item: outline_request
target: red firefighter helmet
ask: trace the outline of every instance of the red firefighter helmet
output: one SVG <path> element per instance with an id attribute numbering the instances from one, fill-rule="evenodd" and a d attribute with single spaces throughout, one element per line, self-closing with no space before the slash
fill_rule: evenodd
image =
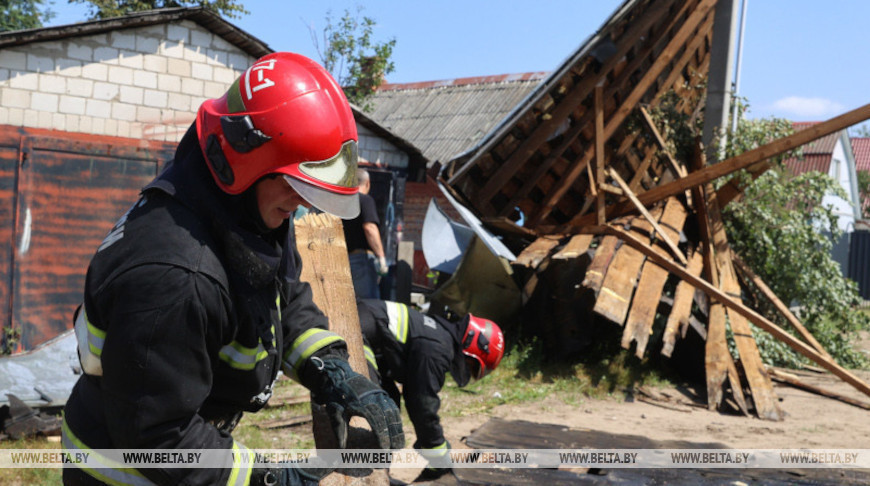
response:
<path id="1" fill-rule="evenodd" d="M 215 181 L 222 190 L 230 194 L 240 194 L 264 175 L 278 173 L 307 201 L 320 209 L 346 219 L 353 218 L 359 213 L 358 192 L 355 177 L 358 155 L 356 126 L 350 106 L 339 85 L 324 68 L 309 58 L 289 52 L 276 52 L 259 59 L 242 74 L 222 97 L 205 101 L 199 108 L 196 121 L 199 143 Z"/>
<path id="2" fill-rule="evenodd" d="M 497 368 L 504 354 L 504 336 L 499 326 L 492 321 L 469 314 L 468 324 L 462 340 L 463 352 L 466 357 L 466 361 L 470 364 L 472 379 L 480 379 Z"/>

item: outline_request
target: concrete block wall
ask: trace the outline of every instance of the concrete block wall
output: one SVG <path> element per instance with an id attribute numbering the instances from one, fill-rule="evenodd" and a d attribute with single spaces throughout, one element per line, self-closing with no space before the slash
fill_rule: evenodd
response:
<path id="1" fill-rule="evenodd" d="M 182 21 L 0 49 L 0 124 L 166 141 L 178 141 L 193 120 L 198 106 L 206 99 L 221 96 L 242 71 L 256 60 L 252 57 L 192 21 Z"/>

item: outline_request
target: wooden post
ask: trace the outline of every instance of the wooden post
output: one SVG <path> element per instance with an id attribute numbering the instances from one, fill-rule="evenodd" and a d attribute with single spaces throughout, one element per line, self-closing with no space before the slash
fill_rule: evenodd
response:
<path id="1" fill-rule="evenodd" d="M 349 363 L 354 371 L 368 377 L 368 369 L 363 350 L 363 343 L 345 240 L 340 219 L 330 214 L 309 214 L 294 223 L 297 246 L 302 262 L 302 279 L 311 285 L 314 303 L 329 317 L 329 329 L 345 338 L 350 356 Z M 389 481 L 387 470 L 355 469 L 341 469 L 323 478 L 320 485 L 385 484 Z M 313 428 L 315 444 L 318 449 L 335 449 L 339 448 L 324 408 L 312 402 Z M 365 419 L 354 416 L 349 424 L 347 448 L 380 448 Z"/>
<path id="2" fill-rule="evenodd" d="M 596 197 L 596 211 L 598 224 L 605 224 L 606 220 L 605 214 L 604 179 L 605 164 L 604 155 L 604 145 L 606 140 L 604 134 L 604 115 L 603 86 L 600 84 L 594 88 L 595 129 L 594 133 L 595 149 L 595 177 L 594 186 L 598 189 Z"/>

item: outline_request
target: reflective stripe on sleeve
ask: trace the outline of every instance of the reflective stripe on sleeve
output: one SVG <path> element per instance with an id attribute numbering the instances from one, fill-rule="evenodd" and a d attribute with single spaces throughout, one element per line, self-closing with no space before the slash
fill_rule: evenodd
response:
<path id="1" fill-rule="evenodd" d="M 254 455 L 247 447 L 235 441 L 233 443 L 233 468 L 227 482 L 227 486 L 249 486 L 251 476 L 253 469 Z"/>
<path id="2" fill-rule="evenodd" d="M 399 343 L 404 344 L 407 340 L 409 315 L 407 306 L 400 303 L 385 301 L 386 309 L 389 320 L 389 328 Z"/>
<path id="3" fill-rule="evenodd" d="M 88 319 L 83 305 L 75 319 L 74 327 L 79 353 L 80 362 L 83 370 L 86 374 L 94 376 L 102 376 L 102 371 L 101 356 L 106 336 L 106 331 L 100 329 L 91 323 Z"/>
<path id="4" fill-rule="evenodd" d="M 256 348 L 252 348 L 246 347 L 235 341 L 222 347 L 219 353 L 219 358 L 233 368 L 243 370 L 252 370 L 260 360 L 264 359 L 269 355 L 261 342 Z"/>
<path id="5" fill-rule="evenodd" d="M 343 338 L 338 334 L 318 328 L 313 328 L 304 332 L 294 340 L 289 350 L 285 353 L 284 364 L 284 372 L 291 378 L 298 381 L 298 374 L 299 368 L 303 362 L 319 350 L 335 342 L 343 341 Z"/>
<path id="6" fill-rule="evenodd" d="M 70 429 L 64 415 L 62 426 L 62 448 L 72 454 L 79 452 L 88 453 L 88 464 L 97 463 L 100 467 L 83 467 L 77 464 L 84 472 L 100 481 L 111 485 L 122 486 L 127 485 L 144 486 L 156 484 L 145 477 L 138 471 L 132 468 L 126 467 L 100 454 L 86 446 Z"/>
<path id="7" fill-rule="evenodd" d="M 367 345 L 364 345 L 364 352 L 366 360 L 373 366 L 375 370 L 378 370 L 378 366 L 377 364 L 375 355 L 371 347 Z"/>

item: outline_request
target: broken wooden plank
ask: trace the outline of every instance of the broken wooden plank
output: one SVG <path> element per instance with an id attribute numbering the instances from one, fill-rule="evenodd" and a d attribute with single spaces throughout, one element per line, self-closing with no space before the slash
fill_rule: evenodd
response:
<path id="1" fill-rule="evenodd" d="M 687 173 L 686 169 L 676 161 L 668 148 L 664 139 L 660 133 L 646 108 L 640 105 L 639 109 L 646 124 L 652 134 L 654 139 L 662 152 L 664 153 L 665 157 L 669 164 L 671 169 L 678 178 L 685 177 Z"/>
<path id="2" fill-rule="evenodd" d="M 301 415 L 283 419 L 279 419 L 261 422 L 255 424 L 258 429 L 272 429 L 289 427 L 311 422 L 313 420 L 311 415 Z"/>
<path id="3" fill-rule="evenodd" d="M 623 325 L 631 303 L 632 295 L 637 284 L 640 271 L 645 259 L 642 253 L 630 247 L 623 245 L 617 251 L 608 269 L 595 303 L 593 311 L 619 325 Z M 635 218 L 632 222 L 632 230 L 644 234 L 643 239 L 648 242 L 653 228 L 645 218 Z M 661 209 L 656 209 L 657 214 L 661 214 Z"/>
<path id="4" fill-rule="evenodd" d="M 571 259 L 576 258 L 587 252 L 593 239 L 592 235 L 574 235 L 563 248 L 553 255 L 551 258 L 555 260 Z"/>
<path id="5" fill-rule="evenodd" d="M 363 342 L 358 313 L 355 301 L 346 244 L 341 221 L 338 217 L 325 213 L 311 214 L 294 221 L 296 244 L 302 263 L 301 280 L 310 283 L 314 302 L 329 319 L 329 329 L 343 337 L 346 342 L 351 368 L 364 376 L 368 376 L 368 368 L 363 349 Z M 311 401 L 315 445 L 319 449 L 339 449 L 339 444 L 325 408 Z M 389 480 L 386 470 L 361 469 L 341 469 L 322 478 L 320 484 L 325 486 L 356 483 L 361 480 L 384 483 Z M 355 416 L 350 419 L 347 432 L 347 448 L 378 449 L 379 445 L 366 420 Z"/>
<path id="6" fill-rule="evenodd" d="M 796 375 L 789 373 L 770 367 L 767 368 L 772 380 L 790 385 L 797 388 L 830 398 L 832 398 L 857 407 L 870 410 L 870 403 L 852 398 L 830 390 L 810 384 L 800 379 Z"/>
<path id="7" fill-rule="evenodd" d="M 740 358 L 740 362 L 747 379 L 758 416 L 763 419 L 777 421 L 783 419 L 783 415 L 778 406 L 778 401 L 769 377 L 766 372 L 749 323 L 743 315 L 727 312 L 732 333 Z M 725 293 L 739 298 L 741 290 L 732 264 L 730 247 L 721 216 L 715 191 L 710 182 L 706 186 L 706 202 L 707 212 L 711 226 L 715 259 L 720 278 L 719 286 Z M 695 149 L 696 156 L 703 158 L 703 148 L 698 144 Z"/>
<path id="8" fill-rule="evenodd" d="M 663 289 L 669 274 L 666 270 L 650 262 L 645 262 L 626 323 L 621 345 L 628 350 L 632 339 L 637 343 L 635 355 L 639 358 L 643 357 L 652 329 L 657 309 L 660 302 Z M 656 223 L 659 233 L 663 238 L 677 238 L 687 216 L 686 210 L 681 202 L 675 198 L 671 198 L 667 202 L 661 218 L 662 225 Z M 668 253 L 661 245 L 656 245 L 656 249 L 661 252 Z"/>
<path id="9" fill-rule="evenodd" d="M 732 258 L 738 270 L 762 292 L 765 296 L 796 330 L 804 340 L 814 348 L 821 354 L 829 359 L 834 359 L 803 325 L 789 309 L 773 292 L 736 253 L 732 252 Z"/>
<path id="10" fill-rule="evenodd" d="M 540 264 L 549 254 L 551 250 L 559 244 L 559 237 L 547 235 L 539 238 L 534 241 L 524 249 L 513 263 L 515 265 L 520 265 L 532 268 L 537 268 Z"/>
<path id="11" fill-rule="evenodd" d="M 672 354 L 678 332 L 678 329 L 684 328 L 688 325 L 693 303 L 695 288 L 685 281 L 681 280 L 678 284 L 674 297 L 674 303 L 670 314 L 666 324 L 663 336 L 663 345 L 661 353 L 669 358 Z M 696 251 L 690 256 L 687 271 L 696 276 L 700 276 L 703 266 L 701 252 Z"/>
<path id="12" fill-rule="evenodd" d="M 870 396 L 870 386 L 852 373 L 835 362 L 824 357 L 813 348 L 799 340 L 775 324 L 704 280 L 689 273 L 679 264 L 659 254 L 647 244 L 623 229 L 608 225 L 603 227 L 597 226 L 589 226 L 582 228 L 583 233 L 615 236 L 625 243 L 642 252 L 658 264 L 667 268 L 670 272 L 687 281 L 717 301 L 741 314 L 758 327 L 767 332 L 801 354 L 842 379 L 864 394 Z"/>
<path id="13" fill-rule="evenodd" d="M 688 263 L 685 257 L 673 241 L 671 232 L 665 232 L 659 226 L 655 218 L 653 218 L 647 209 L 640 203 L 635 195 L 624 181 L 612 167 L 608 172 L 611 177 L 620 187 L 627 198 L 634 203 L 639 212 L 644 216 L 659 236 L 679 261 L 685 265 Z"/>
<path id="14" fill-rule="evenodd" d="M 651 189 L 639 195 L 638 198 L 643 205 L 648 205 L 678 194 L 690 188 L 700 186 L 726 175 L 751 166 L 766 159 L 796 148 L 807 143 L 861 122 L 870 118 L 870 104 L 866 104 L 854 110 L 797 132 L 792 135 L 778 139 L 770 143 L 700 170 L 694 171 L 683 178 Z M 596 218 L 583 215 L 566 224 L 555 227 L 540 227 L 541 233 L 574 233 L 581 227 L 595 223 Z M 610 218 L 632 212 L 634 208 L 632 203 L 625 201 L 610 206 L 607 213 Z"/>
<path id="15" fill-rule="evenodd" d="M 613 237 L 604 236 L 601 240 L 586 271 L 584 279 L 581 285 L 592 290 L 597 294 L 600 290 L 606 274 L 615 252 L 620 239 Z"/>

